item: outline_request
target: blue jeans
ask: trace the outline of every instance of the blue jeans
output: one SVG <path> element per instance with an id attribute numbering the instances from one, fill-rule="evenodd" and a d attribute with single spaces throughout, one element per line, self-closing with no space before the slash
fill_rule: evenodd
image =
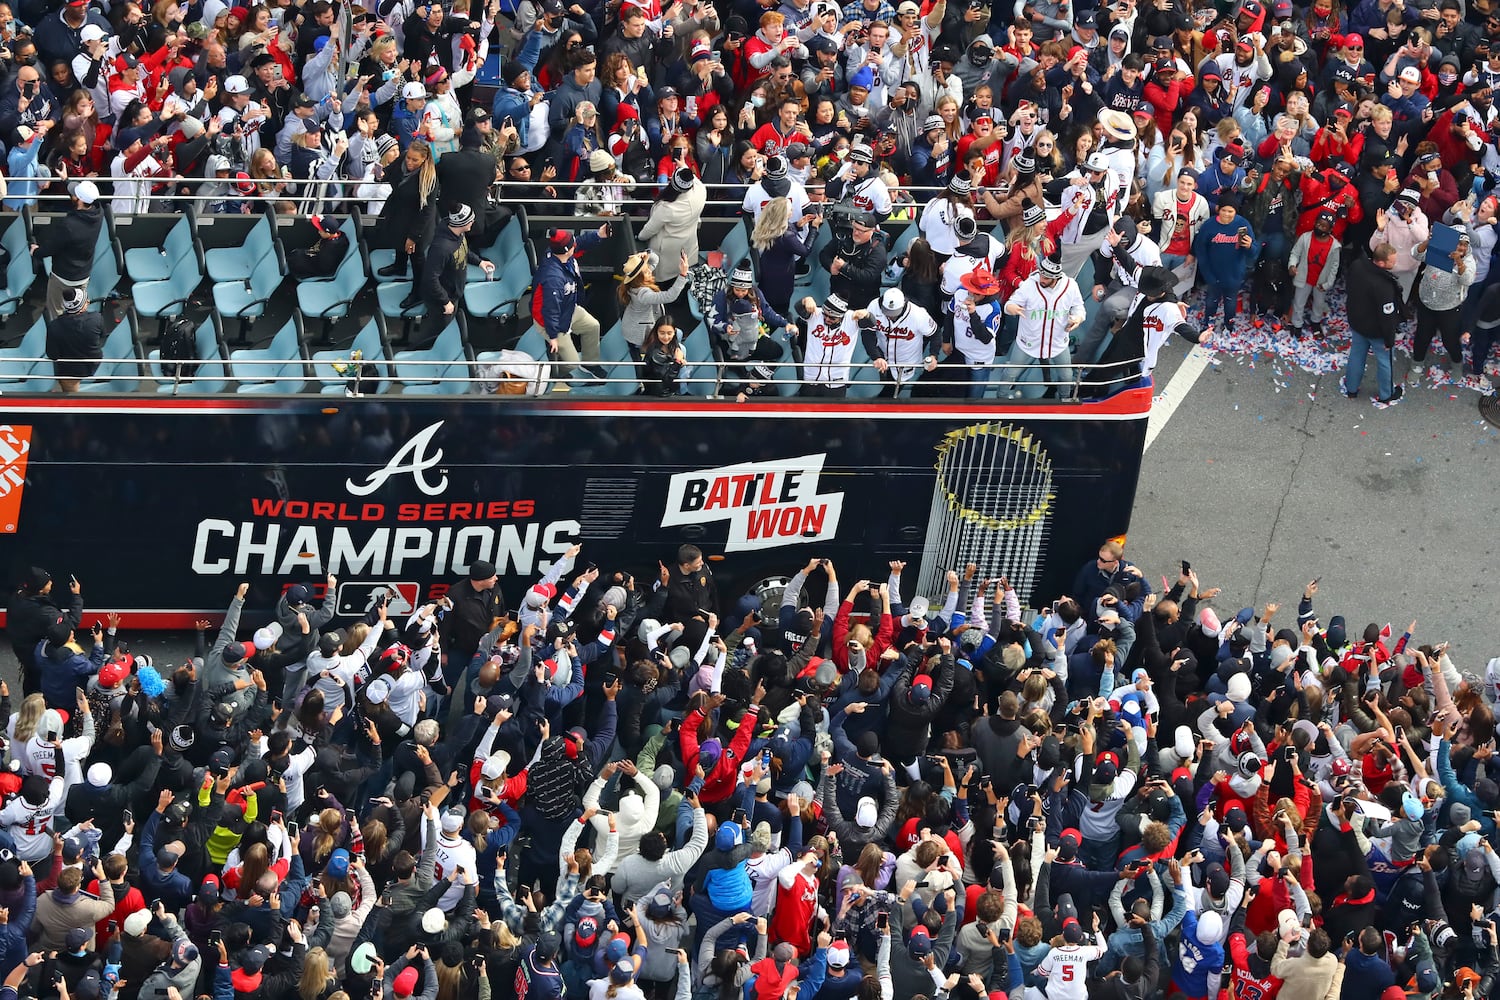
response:
<path id="1" fill-rule="evenodd" d="M 1217 285 L 1210 283 L 1205 286 L 1205 309 L 1204 322 L 1205 326 L 1211 323 L 1222 302 L 1226 325 L 1233 322 L 1237 316 L 1237 300 L 1239 289 L 1234 286 Z"/>
<path id="2" fill-rule="evenodd" d="M 1383 339 L 1369 339 L 1351 328 L 1350 332 L 1351 340 L 1350 351 L 1344 379 L 1346 390 L 1357 394 L 1364 375 L 1367 352 L 1373 352 L 1376 360 L 1379 399 L 1388 399 L 1393 395 L 1391 349 L 1386 347 Z"/>

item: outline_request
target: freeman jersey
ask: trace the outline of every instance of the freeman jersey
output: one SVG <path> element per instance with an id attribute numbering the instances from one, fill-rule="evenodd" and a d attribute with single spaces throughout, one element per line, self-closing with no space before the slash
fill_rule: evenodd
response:
<path id="1" fill-rule="evenodd" d="M 1107 950 L 1104 946 L 1096 945 L 1064 945 L 1049 952 L 1036 969 L 1036 973 L 1046 979 L 1045 991 L 1048 1000 L 1085 1000 L 1087 993 L 1086 981 L 1088 963 L 1099 959 Z"/>

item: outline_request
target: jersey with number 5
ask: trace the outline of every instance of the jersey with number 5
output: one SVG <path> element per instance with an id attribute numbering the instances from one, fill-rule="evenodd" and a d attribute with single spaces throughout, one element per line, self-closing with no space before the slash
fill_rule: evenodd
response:
<path id="1" fill-rule="evenodd" d="M 1046 994 L 1049 1000 L 1085 1000 L 1087 993 L 1087 968 L 1089 963 L 1102 957 L 1106 949 L 1097 945 L 1079 945 L 1054 948 L 1037 967 L 1037 974 L 1046 978 Z"/>

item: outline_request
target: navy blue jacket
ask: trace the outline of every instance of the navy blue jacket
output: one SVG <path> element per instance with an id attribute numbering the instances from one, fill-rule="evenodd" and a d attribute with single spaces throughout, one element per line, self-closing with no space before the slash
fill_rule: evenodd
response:
<path id="1" fill-rule="evenodd" d="M 577 234 L 577 253 L 566 262 L 550 251 L 540 262 L 534 276 L 532 315 L 534 322 L 543 328 L 546 337 L 551 340 L 569 332 L 582 286 L 581 274 L 577 262 L 577 254 L 594 247 L 601 239 L 597 233 L 591 231 Z"/>

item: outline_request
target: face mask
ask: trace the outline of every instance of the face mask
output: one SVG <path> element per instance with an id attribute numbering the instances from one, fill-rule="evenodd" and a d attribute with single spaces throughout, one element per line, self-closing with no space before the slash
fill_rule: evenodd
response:
<path id="1" fill-rule="evenodd" d="M 968 53 L 968 59 L 974 66 L 983 66 L 990 62 L 991 58 L 988 52 L 982 49 L 972 50 Z"/>
<path id="2" fill-rule="evenodd" d="M 1444 85 L 1450 85 L 1457 81 L 1458 77 L 1456 73 L 1439 73 L 1438 76 L 1440 83 Z"/>
<path id="3" fill-rule="evenodd" d="M 764 107 L 766 99 L 760 95 L 752 95 L 751 100 L 752 107 L 759 108 Z"/>

